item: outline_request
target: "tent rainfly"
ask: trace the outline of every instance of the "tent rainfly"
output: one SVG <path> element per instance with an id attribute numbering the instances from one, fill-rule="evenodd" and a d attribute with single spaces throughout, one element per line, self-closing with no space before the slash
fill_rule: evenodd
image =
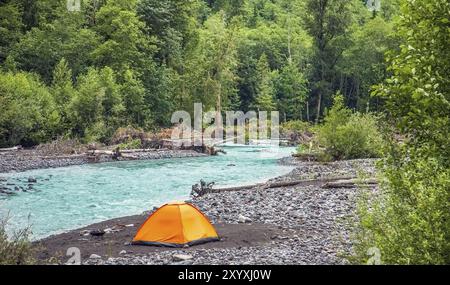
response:
<path id="1" fill-rule="evenodd" d="M 155 212 L 142 224 L 132 242 L 133 245 L 145 245 L 175 247 L 183 247 L 187 245 L 194 245 L 219 240 L 218 234 L 206 216 L 194 206 L 188 203 L 182 202 L 175 202 L 164 205 Z"/>

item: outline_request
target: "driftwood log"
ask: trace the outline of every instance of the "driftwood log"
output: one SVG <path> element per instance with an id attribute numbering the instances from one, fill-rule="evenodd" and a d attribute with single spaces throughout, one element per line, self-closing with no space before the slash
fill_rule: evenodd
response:
<path id="1" fill-rule="evenodd" d="M 318 156 L 320 156 L 316 153 L 297 153 L 292 155 L 293 157 L 298 159 L 302 161 L 313 162 L 315 162 L 319 160 Z"/>
<path id="2" fill-rule="evenodd" d="M 374 187 L 378 185 L 378 183 L 376 179 L 372 178 L 367 180 L 352 179 L 344 180 L 340 180 L 326 183 L 321 187 L 324 188 L 328 188 L 326 189 L 335 188 L 352 188 L 360 186 L 365 186 Z"/>
<path id="3" fill-rule="evenodd" d="M 49 156 L 34 156 L 32 157 L 42 159 L 44 160 L 61 159 L 71 159 L 82 158 L 86 157 L 86 154 L 75 154 L 71 155 L 67 155 Z"/>
<path id="4" fill-rule="evenodd" d="M 214 146 L 213 146 L 204 145 L 200 146 L 185 147 L 182 149 L 191 149 L 199 153 L 207 154 L 208 155 L 215 156 L 219 154 L 220 153 L 226 154 L 226 152 L 224 150 L 217 148 Z"/>
<path id="5" fill-rule="evenodd" d="M 0 153 L 3 152 L 7 152 L 18 151 L 22 149 L 22 146 L 14 146 L 16 147 L 6 148 L 0 148 Z"/>
<path id="6" fill-rule="evenodd" d="M 300 180 L 289 181 L 283 182 L 265 183 L 261 183 L 249 185 L 234 187 L 220 188 L 212 189 L 207 189 L 204 194 L 210 193 L 214 193 L 229 192 L 246 190 L 254 188 L 266 189 L 270 189 L 286 187 L 297 186 L 302 185 L 306 186 L 324 183 L 323 186 L 330 182 L 337 181 L 347 181 L 352 180 L 357 181 L 356 177 L 337 177 L 335 178 L 322 178 L 318 179 Z"/>
<path id="7" fill-rule="evenodd" d="M 143 153 L 154 152 L 158 152 L 167 151 L 170 149 L 166 148 L 163 148 L 159 149 L 142 149 L 124 150 L 119 151 L 123 154 Z"/>
<path id="8" fill-rule="evenodd" d="M 205 195 L 206 194 L 211 192 L 212 190 L 213 185 L 215 184 L 214 182 L 208 183 L 207 183 L 203 180 L 201 180 L 199 184 L 196 184 L 192 186 L 191 196 L 194 197 L 200 197 Z"/>
<path id="9" fill-rule="evenodd" d="M 94 151 L 89 151 L 85 154 L 90 155 L 108 155 L 112 156 L 114 153 L 114 151 L 106 150 L 92 150 Z"/>

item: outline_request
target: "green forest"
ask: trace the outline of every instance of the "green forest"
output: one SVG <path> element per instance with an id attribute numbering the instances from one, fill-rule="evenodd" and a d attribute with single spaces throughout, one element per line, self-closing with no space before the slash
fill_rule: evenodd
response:
<path id="1" fill-rule="evenodd" d="M 81 11 L 68 11 L 66 0 L 0 0 L 0 147 L 22 146 L 29 147 L 61 138 L 109 144 L 117 129 L 127 127 L 151 132 L 170 127 L 171 114 L 178 109 L 193 112 L 194 103 L 202 103 L 205 110 L 243 110 L 277 110 L 284 125 L 312 128 L 317 134 L 319 146 L 325 148 L 326 160 L 379 157 L 379 176 L 383 184 L 381 194 L 374 197 L 361 197 L 358 226 L 355 232 L 355 263 L 366 263 L 368 249 L 374 247 L 381 249 L 384 264 L 450 264 L 450 119 L 450 3 L 446 0 L 381 0 L 381 9 L 369 9 L 365 0 L 82 0 Z"/>
<path id="2" fill-rule="evenodd" d="M 0 146 L 24 145 L 31 146 L 60 137 L 76 137 L 88 142 L 95 141 L 107 142 L 116 129 L 122 126 L 130 126 L 147 130 L 169 127 L 171 114 L 176 110 L 192 111 L 194 103 L 203 103 L 205 110 L 278 110 L 282 121 L 298 120 L 320 122 L 337 91 L 344 95 L 346 105 L 353 109 L 364 111 L 383 109 L 382 99 L 370 98 L 371 86 L 384 80 L 390 75 L 384 55 L 387 50 L 399 50 L 400 39 L 394 28 L 394 21 L 400 12 L 398 0 L 385 0 L 381 11 L 370 11 L 362 0 L 340 1 L 240 0 L 236 1 L 170 0 L 109 0 L 82 1 L 81 12 L 68 12 L 66 0 L 2 0 L 0 9 L 1 19 L 0 66 L 1 96 L 3 111 L 0 117 Z"/>

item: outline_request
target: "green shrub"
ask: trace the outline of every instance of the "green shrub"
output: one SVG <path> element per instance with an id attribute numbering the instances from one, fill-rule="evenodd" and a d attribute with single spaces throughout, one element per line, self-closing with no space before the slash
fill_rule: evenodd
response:
<path id="1" fill-rule="evenodd" d="M 6 220 L 0 221 L 0 265 L 20 265 L 35 264 L 34 252 L 35 253 L 29 240 L 30 230 L 26 229 L 15 232 L 9 239 L 6 231 L 6 227 L 7 223 Z"/>
<path id="2" fill-rule="evenodd" d="M 306 153 L 310 151 L 310 149 L 307 145 L 303 144 L 299 144 L 296 149 L 296 151 L 298 154 L 302 153 Z"/>
<path id="3" fill-rule="evenodd" d="M 349 109 L 344 106 L 343 95 L 337 95 L 333 106 L 326 116 L 324 124 L 318 128 L 318 142 L 320 146 L 324 148 L 326 154 L 336 160 L 343 159 L 353 159 L 379 157 L 381 153 L 382 145 L 382 136 L 377 127 L 377 118 L 372 114 L 368 114 L 354 113 Z"/>
<path id="4" fill-rule="evenodd" d="M 133 139 L 135 140 L 131 140 L 125 143 L 120 144 L 119 147 L 121 149 L 129 150 L 132 149 L 138 149 L 142 148 L 142 144 L 140 139 Z"/>
<path id="5" fill-rule="evenodd" d="M 308 144 L 299 144 L 296 149 L 296 157 L 301 160 L 306 161 L 328 162 L 332 161 L 333 159 L 331 156 L 322 149 L 317 146 L 314 142 L 315 141 L 312 141 Z"/>
<path id="6" fill-rule="evenodd" d="M 394 160 L 392 157 L 383 163 L 382 174 L 387 178 L 378 192 L 366 192 L 360 198 L 358 209 L 359 222 L 355 234 L 355 255 L 353 261 L 357 263 L 366 263 L 369 257 L 368 248 L 375 248 L 379 250 L 381 263 L 386 264 L 450 264 L 450 171 L 438 163 L 435 158 L 417 156 L 409 151 L 410 160 L 399 163 L 404 153 Z"/>
<path id="7" fill-rule="evenodd" d="M 87 143 L 102 142 L 102 143 L 106 142 L 108 137 L 107 130 L 106 126 L 104 121 L 97 121 L 89 126 L 85 129 L 84 134 L 83 142 Z"/>
<path id="8" fill-rule="evenodd" d="M 450 2 L 443 0 L 423 0 L 421 1 L 402 1 L 402 18 L 398 22 L 397 34 L 404 40 L 399 50 L 389 53 L 390 72 L 392 76 L 383 83 L 376 87 L 374 94 L 384 99 L 387 118 L 393 130 L 388 134 L 400 134 L 404 139 L 401 144 L 392 142 L 387 150 L 379 172 L 386 182 L 382 186 L 380 192 L 375 195 L 368 194 L 359 207 L 359 225 L 355 241 L 356 261 L 364 262 L 364 254 L 369 248 L 378 247 L 382 263 L 389 264 L 450 264 L 450 132 L 450 119 L 449 115 L 450 101 L 448 67 L 450 63 L 449 49 L 446 44 L 448 40 L 448 11 L 450 11 Z M 429 38 L 437 44 L 429 45 Z"/>
<path id="9" fill-rule="evenodd" d="M 29 146 L 48 141 L 54 136 L 60 119 L 53 99 L 48 89 L 35 75 L 24 73 L 0 73 L 0 104 L 1 108 L 0 119 L 0 147 L 6 147 L 21 144 L 25 146 Z"/>

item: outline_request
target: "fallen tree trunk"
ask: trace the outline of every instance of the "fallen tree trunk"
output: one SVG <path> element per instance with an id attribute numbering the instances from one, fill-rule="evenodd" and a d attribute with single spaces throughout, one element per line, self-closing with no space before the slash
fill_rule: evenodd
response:
<path id="1" fill-rule="evenodd" d="M 293 157 L 303 161 L 317 161 L 318 159 L 318 154 L 316 153 L 297 153 L 292 155 Z"/>
<path id="2" fill-rule="evenodd" d="M 335 188 L 353 188 L 357 187 L 361 185 L 366 186 L 371 186 L 373 187 L 378 185 L 378 181 L 376 179 L 372 178 L 371 179 L 365 180 L 352 179 L 344 180 L 340 180 L 326 183 L 321 187 L 324 188 L 330 189 Z"/>
<path id="3" fill-rule="evenodd" d="M 335 181 L 344 180 L 355 179 L 355 177 L 340 177 L 336 178 L 324 178 L 320 179 L 298 180 L 282 182 L 266 183 L 261 183 L 250 185 L 222 188 L 214 189 L 210 189 L 207 193 L 216 193 L 227 192 L 247 190 L 253 188 L 258 188 L 269 189 L 287 187 L 293 186 L 297 186 L 302 184 L 305 185 L 309 185 L 322 182 Z"/>
<path id="4" fill-rule="evenodd" d="M 8 148 L 0 148 L 0 152 L 8 152 L 21 150 L 23 148 L 20 146 L 14 146 L 16 147 Z"/>
<path id="5" fill-rule="evenodd" d="M 158 152 L 169 151 L 169 149 L 168 148 L 164 148 L 162 149 L 138 149 L 122 150 L 118 149 L 114 150 L 94 150 L 86 152 L 87 155 L 111 155 L 119 153 L 126 154 L 141 153 L 154 152 Z"/>
<path id="6" fill-rule="evenodd" d="M 139 157 L 136 156 L 131 153 L 126 153 L 128 154 L 121 154 L 120 157 L 128 160 L 139 160 Z"/>
<path id="7" fill-rule="evenodd" d="M 86 156 L 86 154 L 75 154 L 71 155 L 67 155 L 49 156 L 36 156 L 36 158 L 43 159 L 43 160 L 60 159 L 70 159 L 85 158 Z"/>
<path id="8" fill-rule="evenodd" d="M 121 153 L 126 154 L 139 153 L 156 152 L 168 151 L 170 149 L 166 148 L 161 148 L 163 149 L 142 149 L 124 150 L 120 150 Z"/>
<path id="9" fill-rule="evenodd" d="M 89 151 L 85 154 L 90 155 L 113 155 L 114 153 L 114 151 L 104 150 L 92 150 L 94 151 Z"/>

